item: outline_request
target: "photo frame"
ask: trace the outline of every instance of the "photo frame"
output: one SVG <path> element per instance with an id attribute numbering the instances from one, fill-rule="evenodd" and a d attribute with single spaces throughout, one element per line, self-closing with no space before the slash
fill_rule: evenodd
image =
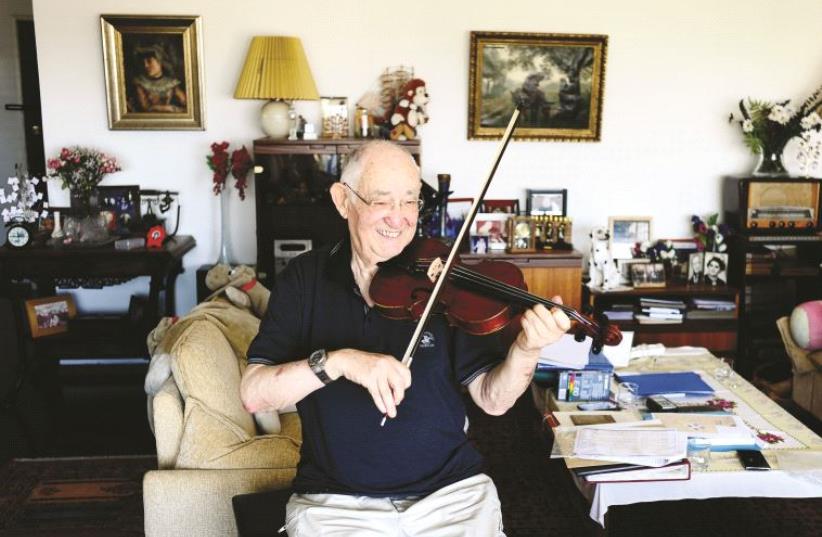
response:
<path id="1" fill-rule="evenodd" d="M 509 252 L 514 253 L 531 253 L 536 251 L 535 244 L 535 236 L 536 236 L 534 220 L 528 216 L 515 216 L 509 220 Z"/>
<path id="2" fill-rule="evenodd" d="M 500 139 L 517 103 L 523 111 L 513 138 L 527 140 L 559 140 L 600 141 L 603 94 L 608 35 L 497 32 L 470 32 L 468 139 Z"/>
<path id="3" fill-rule="evenodd" d="M 729 254 L 716 252 L 704 252 L 703 284 L 717 286 L 723 286 L 727 284 L 728 264 Z"/>
<path id="4" fill-rule="evenodd" d="M 633 257 L 633 249 L 636 243 L 640 242 L 650 241 L 652 236 L 652 217 L 648 216 L 615 216 L 609 218 L 609 246 L 613 259 L 627 259 Z"/>
<path id="5" fill-rule="evenodd" d="M 200 16 L 130 15 L 101 15 L 101 25 L 109 130 L 204 130 L 205 123 L 203 99 L 202 44 L 202 25 Z"/>
<path id="6" fill-rule="evenodd" d="M 566 216 L 567 210 L 567 189 L 543 190 L 538 190 L 526 189 L 526 211 L 528 216 Z"/>
<path id="7" fill-rule="evenodd" d="M 493 213 L 478 213 L 475 218 L 472 226 L 469 231 L 471 239 L 472 253 L 474 248 L 474 238 L 483 236 L 487 238 L 487 252 L 500 252 L 505 251 L 508 246 L 509 238 L 509 233 L 508 222 L 513 215 L 506 213 L 497 212 Z"/>
<path id="8" fill-rule="evenodd" d="M 141 220 L 141 198 L 139 185 L 122 185 L 118 186 L 97 186 L 100 207 L 105 216 L 108 229 L 114 234 L 120 236 L 127 236 L 139 227 Z"/>
<path id="9" fill-rule="evenodd" d="M 519 199 L 483 199 L 480 204 L 480 212 L 485 213 L 495 213 L 499 212 L 514 215 L 519 215 Z"/>
<path id="10" fill-rule="evenodd" d="M 704 252 L 696 252 L 690 254 L 688 260 L 687 285 L 699 285 L 704 283 Z"/>
<path id="11" fill-rule="evenodd" d="M 445 239 L 456 239 L 457 236 L 474 201 L 474 198 L 448 198 L 446 208 L 446 214 Z"/>
<path id="12" fill-rule="evenodd" d="M 637 288 L 656 287 L 665 287 L 666 283 L 664 263 L 635 263 L 630 265 L 631 275 L 631 280 L 633 287 Z"/>
<path id="13" fill-rule="evenodd" d="M 646 258 L 631 258 L 629 259 L 621 259 L 615 260 L 620 276 L 620 285 L 631 285 L 632 279 L 631 267 L 635 264 L 646 264 L 650 263 L 650 259 Z"/>
<path id="14" fill-rule="evenodd" d="M 25 300 L 25 309 L 32 338 L 36 338 L 61 333 L 68 332 L 68 321 L 76 316 L 76 308 L 72 295 L 59 295 L 57 296 Z"/>
<path id="15" fill-rule="evenodd" d="M 336 139 L 344 138 L 349 136 L 349 125 L 347 97 L 336 97 L 331 96 L 320 98 L 322 115 L 322 122 L 321 137 Z"/>

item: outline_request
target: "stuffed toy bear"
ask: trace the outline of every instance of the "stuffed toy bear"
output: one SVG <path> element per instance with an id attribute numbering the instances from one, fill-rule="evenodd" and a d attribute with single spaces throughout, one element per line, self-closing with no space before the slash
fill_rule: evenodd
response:
<path id="1" fill-rule="evenodd" d="M 246 265 L 239 265 L 233 268 L 224 264 L 217 264 L 206 275 L 205 283 L 208 288 L 215 292 L 206 299 L 208 300 L 225 293 L 228 299 L 235 305 L 239 307 L 249 309 L 259 318 L 263 317 L 267 309 L 270 296 L 270 291 L 257 281 L 255 271 Z"/>
<path id="2" fill-rule="evenodd" d="M 426 85 L 423 80 L 414 78 L 408 81 L 403 88 L 399 101 L 396 105 L 390 119 L 390 123 L 393 127 L 390 133 L 390 139 L 395 141 L 415 139 L 417 135 L 416 128 L 427 122 L 428 118 L 423 107 L 430 101 L 426 89 Z"/>
<path id="3" fill-rule="evenodd" d="M 591 239 L 591 249 L 589 255 L 589 272 L 590 280 L 588 284 L 589 288 L 593 288 L 612 289 L 618 287 L 620 282 L 620 276 L 610 252 L 608 245 L 610 235 L 607 229 L 603 227 L 594 227 L 589 235 Z"/>

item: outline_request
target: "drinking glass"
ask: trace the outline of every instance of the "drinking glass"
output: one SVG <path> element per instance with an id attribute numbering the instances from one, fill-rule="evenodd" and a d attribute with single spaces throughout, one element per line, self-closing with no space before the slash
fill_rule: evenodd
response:
<path id="1" fill-rule="evenodd" d="M 731 375 L 732 371 L 730 365 L 723 361 L 719 366 L 715 368 L 714 373 L 714 377 L 718 380 L 724 384 Z"/>
<path id="2" fill-rule="evenodd" d="M 703 438 L 692 438 L 688 440 L 687 456 L 693 471 L 702 472 L 707 471 L 710 464 L 711 452 L 711 447 L 709 442 Z"/>
<path id="3" fill-rule="evenodd" d="M 638 384 L 631 382 L 622 382 L 618 384 L 617 401 L 622 408 L 629 409 L 636 409 L 639 402 L 639 398 L 638 394 L 639 388 Z"/>

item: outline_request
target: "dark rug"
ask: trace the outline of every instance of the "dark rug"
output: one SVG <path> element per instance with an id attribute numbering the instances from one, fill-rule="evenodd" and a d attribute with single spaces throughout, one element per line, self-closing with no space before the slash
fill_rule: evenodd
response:
<path id="1" fill-rule="evenodd" d="M 156 456 L 128 456 L 124 457 L 62 458 L 40 459 L 14 459 L 0 468 L 0 536 L 70 536 L 129 537 L 143 535 L 142 476 L 149 470 L 157 468 Z"/>
<path id="2" fill-rule="evenodd" d="M 586 502 L 573 483 L 561 460 L 549 458 L 551 438 L 533 404 L 529 390 L 506 415 L 497 417 L 487 416 L 468 400 L 471 436 L 488 463 L 487 472 L 496 484 L 502 505 L 505 530 L 508 537 L 553 536 L 587 536 L 634 537 L 647 535 L 715 537 L 768 537 L 781 535 L 816 537 L 822 535 L 822 499 L 729 498 L 645 503 L 611 508 L 606 517 L 607 532 L 589 518 Z"/>

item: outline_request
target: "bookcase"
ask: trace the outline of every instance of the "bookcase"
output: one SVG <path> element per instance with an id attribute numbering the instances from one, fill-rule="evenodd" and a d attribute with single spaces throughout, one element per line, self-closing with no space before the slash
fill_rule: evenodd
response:
<path id="1" fill-rule="evenodd" d="M 740 290 L 739 307 L 739 332 L 738 359 L 735 365 L 738 372 L 749 378 L 759 366 L 776 361 L 787 361 L 783 344 L 776 327 L 776 320 L 782 316 L 789 315 L 794 307 L 801 302 L 822 298 L 822 233 L 798 235 L 732 235 L 730 242 L 729 283 Z"/>
<path id="2" fill-rule="evenodd" d="M 685 318 L 681 323 L 661 324 L 642 324 L 633 319 L 612 321 L 621 331 L 634 331 L 634 344 L 647 343 L 661 343 L 667 346 L 699 346 L 707 348 L 711 353 L 733 358 L 736 354 L 737 348 L 738 314 L 734 313 L 731 319 L 691 319 Z M 634 311 L 640 312 L 640 298 L 681 300 L 690 306 L 690 301 L 695 298 L 718 300 L 726 300 L 734 302 L 739 310 L 739 292 L 732 286 L 686 285 L 682 284 L 655 288 L 634 288 L 625 290 L 609 291 L 583 289 L 583 300 L 587 307 L 599 314 L 618 305 L 630 305 Z"/>

